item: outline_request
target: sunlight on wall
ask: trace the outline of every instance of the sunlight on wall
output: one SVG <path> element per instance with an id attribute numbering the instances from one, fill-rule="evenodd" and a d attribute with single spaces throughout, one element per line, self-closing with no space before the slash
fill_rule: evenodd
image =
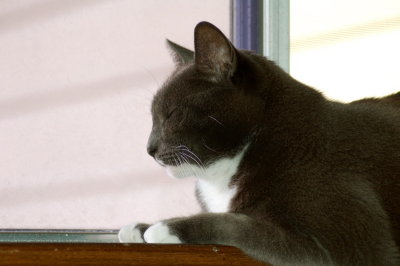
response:
<path id="1" fill-rule="evenodd" d="M 400 45 L 400 2 L 396 0 L 384 0 L 380 1 L 374 0 L 329 0 L 325 1 L 311 0 L 291 0 L 291 53 L 290 72 L 297 79 L 321 91 L 330 98 L 346 101 L 352 101 L 360 98 L 385 95 L 400 91 L 400 82 L 398 64 L 400 57 L 399 49 Z"/>

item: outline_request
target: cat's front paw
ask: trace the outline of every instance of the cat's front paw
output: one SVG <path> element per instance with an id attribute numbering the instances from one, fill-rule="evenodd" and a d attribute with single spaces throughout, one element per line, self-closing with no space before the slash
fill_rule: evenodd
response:
<path id="1" fill-rule="evenodd" d="M 175 244 L 182 243 L 178 236 L 173 234 L 168 226 L 169 225 L 165 222 L 160 222 L 151 226 L 145 231 L 144 235 L 144 239 L 146 243 L 164 243 Z"/>
<path id="2" fill-rule="evenodd" d="M 143 235 L 146 229 L 150 227 L 149 225 L 140 223 L 134 223 L 136 224 L 132 224 L 125 226 L 119 230 L 118 237 L 120 243 L 144 243 L 144 240 Z"/>

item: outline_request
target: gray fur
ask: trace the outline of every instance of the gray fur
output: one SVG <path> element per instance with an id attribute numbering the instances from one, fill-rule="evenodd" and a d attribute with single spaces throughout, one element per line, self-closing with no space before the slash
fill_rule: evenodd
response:
<path id="1" fill-rule="evenodd" d="M 190 50 L 171 41 L 167 39 L 167 44 L 171 52 L 175 62 L 178 65 L 182 65 L 187 64 L 194 60 L 194 55 L 193 51 Z"/>

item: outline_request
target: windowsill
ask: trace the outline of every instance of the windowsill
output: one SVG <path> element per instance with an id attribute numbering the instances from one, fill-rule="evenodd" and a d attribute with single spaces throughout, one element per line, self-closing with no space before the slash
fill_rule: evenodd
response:
<path id="1" fill-rule="evenodd" d="M 182 245 L 138 244 L 119 244 L 117 236 L 118 230 L 57 230 L 1 229 L 0 234 L 0 249 L 1 265 L 53 265 L 57 264 L 74 265 L 265 265 L 248 257 L 241 251 L 234 247 L 214 245 Z"/>
<path id="2" fill-rule="evenodd" d="M 234 247 L 211 245 L 172 245 L 138 244 L 93 243 L 0 243 L 1 264 L 4 265 L 217 265 L 266 265 L 252 259 L 245 255 L 238 249 Z"/>

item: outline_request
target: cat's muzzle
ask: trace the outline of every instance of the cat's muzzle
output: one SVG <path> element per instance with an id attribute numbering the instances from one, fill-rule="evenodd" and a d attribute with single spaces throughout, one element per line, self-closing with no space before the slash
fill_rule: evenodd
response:
<path id="1" fill-rule="evenodd" d="M 162 153 L 164 154 L 157 155 L 156 154 L 155 159 L 160 165 L 164 167 L 167 166 L 178 166 L 181 164 L 178 156 L 177 156 L 173 153 Z"/>

